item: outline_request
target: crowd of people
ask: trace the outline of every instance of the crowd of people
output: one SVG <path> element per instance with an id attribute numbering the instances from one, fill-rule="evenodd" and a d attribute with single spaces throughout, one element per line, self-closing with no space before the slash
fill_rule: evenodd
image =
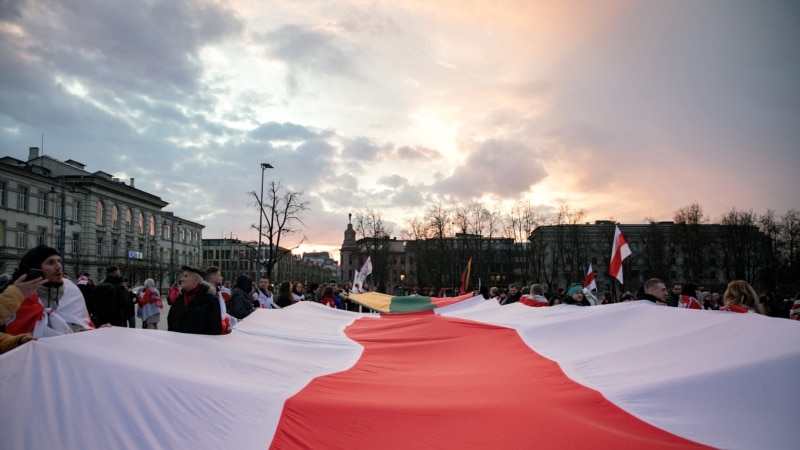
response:
<path id="1" fill-rule="evenodd" d="M 4 275 L 0 280 L 0 354 L 36 339 L 112 326 L 135 328 L 137 315 L 144 329 L 158 329 L 164 304 L 153 279 L 145 279 L 144 286 L 134 292 L 121 274 L 119 267 L 113 265 L 106 268 L 106 277 L 96 286 L 87 273 L 82 273 L 74 283 L 64 275 L 60 254 L 55 249 L 42 245 L 29 250 L 21 259 L 19 267 L 12 276 Z M 360 307 L 350 296 L 370 291 L 368 286 L 346 283 L 310 284 L 286 281 L 279 283 L 274 295 L 269 277 L 261 276 L 257 283 L 247 274 L 239 275 L 233 284 L 224 280 L 220 268 L 212 266 L 203 270 L 183 265 L 180 280 L 170 287 L 166 302 L 170 305 L 167 317 L 167 330 L 175 332 L 214 335 L 227 334 L 238 321 L 244 320 L 258 308 L 281 309 L 303 301 L 313 301 L 336 309 L 360 311 Z M 790 302 L 780 301 L 768 292 L 757 293 L 745 280 L 732 280 L 723 294 L 708 291 L 691 283 L 674 283 L 669 291 L 664 281 L 654 278 L 647 281 L 637 293 L 625 292 L 614 298 L 610 292 L 597 292 L 576 284 L 561 290 L 547 298 L 541 284 L 534 284 L 520 289 L 513 283 L 504 288 L 483 286 L 473 294 L 506 306 L 517 302 L 532 307 L 544 307 L 562 304 L 592 306 L 627 301 L 649 301 L 662 306 L 692 309 L 717 310 L 738 313 L 753 313 L 800 320 L 800 293 Z M 419 295 L 419 289 L 414 289 L 409 295 Z"/>
<path id="2" fill-rule="evenodd" d="M 706 291 L 703 287 L 692 283 L 674 283 L 669 291 L 664 280 L 653 278 L 646 281 L 636 293 L 624 292 L 615 299 L 609 291 L 599 293 L 576 283 L 565 290 L 560 290 L 548 299 L 544 298 L 544 292 L 541 285 L 535 284 L 523 288 L 524 295 L 513 282 L 507 290 L 501 291 L 496 287 L 486 288 L 480 291 L 486 300 L 493 300 L 503 305 L 519 302 L 529 306 L 551 306 L 561 304 L 571 304 L 583 306 L 592 306 L 620 302 L 642 300 L 665 306 L 692 309 L 715 310 L 740 313 L 756 313 L 773 317 L 782 317 L 800 321 L 800 291 L 795 295 L 794 299 L 782 301 L 767 291 L 757 294 L 754 288 L 744 280 L 732 280 L 721 297 L 720 293 Z"/>

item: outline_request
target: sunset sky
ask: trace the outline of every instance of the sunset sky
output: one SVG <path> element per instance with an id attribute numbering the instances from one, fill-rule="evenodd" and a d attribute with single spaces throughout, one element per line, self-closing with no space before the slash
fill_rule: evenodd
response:
<path id="1" fill-rule="evenodd" d="M 595 1 L 354 1 L 0 0 L 0 155 L 26 159 L 28 147 L 44 145 L 44 154 L 63 160 L 73 159 L 123 179 L 136 178 L 136 187 L 162 197 L 176 214 L 206 225 L 203 238 L 235 237 L 255 240 L 258 215 L 247 192 L 260 190 L 262 161 L 273 165 L 264 178 L 303 192 L 312 209 L 305 214 L 307 243 L 300 250 L 333 250 L 340 247 L 348 215 L 370 208 L 381 212 L 400 238 L 404 217 L 420 216 L 434 200 L 450 205 L 478 200 L 503 207 L 527 199 L 546 215 L 564 204 L 587 210 L 587 220 L 608 219 L 640 224 L 647 217 L 670 221 L 676 209 L 697 201 L 714 221 L 731 207 L 783 213 L 800 205 L 800 3 L 792 1 L 685 0 Z"/>

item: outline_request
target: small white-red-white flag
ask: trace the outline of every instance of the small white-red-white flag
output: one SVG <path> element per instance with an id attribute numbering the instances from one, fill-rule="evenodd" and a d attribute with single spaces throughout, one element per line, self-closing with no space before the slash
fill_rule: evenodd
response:
<path id="1" fill-rule="evenodd" d="M 590 262 L 588 269 L 583 285 L 584 288 L 588 288 L 590 290 L 597 290 L 597 284 L 596 286 L 595 275 L 591 264 Z"/>
<path id="2" fill-rule="evenodd" d="M 615 278 L 621 283 L 623 283 L 623 276 L 622 263 L 624 259 L 631 255 L 631 251 L 624 237 L 617 226 L 616 226 L 612 250 L 609 272 L 611 276 Z"/>

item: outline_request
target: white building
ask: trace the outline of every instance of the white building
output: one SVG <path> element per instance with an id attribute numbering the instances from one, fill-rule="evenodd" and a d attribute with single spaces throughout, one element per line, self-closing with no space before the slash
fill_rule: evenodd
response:
<path id="1" fill-rule="evenodd" d="M 137 189 L 132 178 L 127 183 L 101 171 L 91 173 L 85 170 L 85 165 L 73 160 L 64 162 L 48 156 L 40 156 L 38 147 L 32 147 L 26 161 L 7 156 L 0 158 L 0 273 L 13 273 L 24 253 L 37 245 L 44 244 L 58 249 L 62 255 L 65 273 L 73 279 L 82 273 L 88 273 L 97 283 L 105 277 L 105 268 L 112 264 L 118 265 L 132 285 L 141 285 L 146 278 L 153 278 L 159 287 L 164 288 L 178 276 L 182 265 L 201 266 L 203 225 L 176 216 L 162 209 L 169 205 L 159 197 Z"/>

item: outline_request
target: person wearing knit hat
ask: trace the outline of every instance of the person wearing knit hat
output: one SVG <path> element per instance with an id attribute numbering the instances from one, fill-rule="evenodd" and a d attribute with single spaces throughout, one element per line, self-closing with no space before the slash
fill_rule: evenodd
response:
<path id="1" fill-rule="evenodd" d="M 61 258 L 57 250 L 43 244 L 28 251 L 20 261 L 20 265 L 14 276 L 16 280 L 23 274 L 27 274 L 29 269 L 40 269 L 46 282 L 25 298 L 17 311 L 6 323 L 6 332 L 13 335 L 30 334 L 38 338 L 67 334 L 94 328 L 89 316 L 83 296 L 76 285 L 63 277 Z"/>
<path id="2" fill-rule="evenodd" d="M 249 276 L 242 274 L 236 280 L 232 293 L 230 302 L 231 304 L 231 309 L 230 314 L 238 320 L 242 320 L 254 311 L 254 307 L 251 298 L 251 294 L 253 290 L 253 280 Z"/>
<path id="3" fill-rule="evenodd" d="M 583 286 L 580 284 L 573 284 L 568 290 L 566 295 L 563 300 L 563 304 L 569 304 L 581 306 L 590 306 L 590 303 L 585 299 L 583 291 Z"/>

